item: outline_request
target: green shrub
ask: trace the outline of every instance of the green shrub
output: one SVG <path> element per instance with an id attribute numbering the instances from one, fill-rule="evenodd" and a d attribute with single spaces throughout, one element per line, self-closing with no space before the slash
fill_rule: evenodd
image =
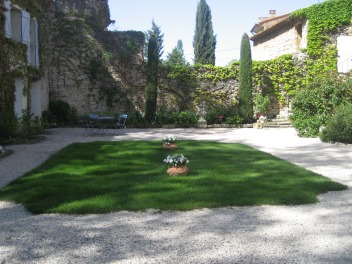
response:
<path id="1" fill-rule="evenodd" d="M 24 109 L 23 111 L 22 109 L 22 117 L 18 119 L 18 124 L 17 137 L 19 138 L 26 139 L 30 138 L 34 135 L 36 135 L 42 133 L 44 129 L 44 126 L 41 118 L 37 116 L 34 116 L 34 114 L 29 112 L 28 109 Z"/>
<path id="2" fill-rule="evenodd" d="M 332 114 L 335 108 L 344 103 L 350 102 L 352 99 L 352 80 L 341 77 L 334 76 L 317 82 L 308 84 L 308 86 L 297 93 L 293 101 L 293 105 L 292 109 L 293 113 L 292 117 L 292 125 L 296 128 L 298 135 L 308 137 L 317 136 L 319 131 L 319 127 L 325 125 L 327 120 Z"/>
<path id="3" fill-rule="evenodd" d="M 237 124 L 241 124 L 245 121 L 244 120 L 241 116 L 237 115 L 236 115 L 232 117 L 227 117 L 225 121 L 226 124 L 231 124 L 229 125 Z"/>
<path id="4" fill-rule="evenodd" d="M 239 111 L 237 107 L 213 107 L 208 110 L 207 111 L 205 117 L 206 120 L 209 125 L 214 124 L 226 123 L 227 124 L 238 124 L 243 123 L 244 119 L 240 116 Z"/>
<path id="5" fill-rule="evenodd" d="M 178 112 L 176 116 L 176 124 L 178 124 L 184 126 L 190 126 L 196 124 L 197 124 L 199 117 L 195 112 L 191 111 L 180 111 L 182 112 Z"/>
<path id="6" fill-rule="evenodd" d="M 198 121 L 199 117 L 195 112 L 191 111 L 170 112 L 167 112 L 162 109 L 159 109 L 156 114 L 156 118 L 155 119 L 154 124 L 158 125 L 171 124 L 175 124 L 183 126 L 190 126 L 196 124 Z"/>
<path id="7" fill-rule="evenodd" d="M 44 129 L 43 123 L 41 117 L 35 116 L 32 112 L 31 114 L 28 109 L 22 110 L 22 118 L 17 118 L 14 114 L 2 115 L 0 119 L 0 144 L 16 143 L 20 142 L 24 142 L 28 139 L 32 138 L 34 134 L 35 135 L 42 133 Z"/>
<path id="8" fill-rule="evenodd" d="M 15 115 L 14 113 L 9 111 L 10 112 L 2 112 L 0 115 L 0 144 L 4 144 L 12 141 L 12 139 L 16 137 L 16 135 L 18 128 L 18 120 Z"/>
<path id="9" fill-rule="evenodd" d="M 77 110 L 73 107 L 70 106 L 67 102 L 59 100 L 53 100 L 49 102 L 49 110 L 43 112 L 43 118 L 47 123 L 74 124 L 76 123 L 77 119 Z"/>
<path id="10" fill-rule="evenodd" d="M 176 124 L 177 120 L 177 112 L 167 112 L 163 109 L 160 108 L 156 113 L 155 120 L 154 119 L 154 124 L 160 125 L 167 124 Z"/>
<path id="11" fill-rule="evenodd" d="M 130 125 L 134 127 L 141 128 L 147 127 L 148 126 L 147 122 L 143 116 L 143 114 L 137 111 L 136 111 L 132 113 L 127 113 L 128 117 L 126 121 L 126 125 Z"/>
<path id="12" fill-rule="evenodd" d="M 342 105 L 335 109 L 334 115 L 329 118 L 326 123 L 326 128 L 322 132 L 320 136 L 321 140 L 325 142 L 338 142 L 352 144 L 352 103 L 348 103 L 350 104 Z"/>

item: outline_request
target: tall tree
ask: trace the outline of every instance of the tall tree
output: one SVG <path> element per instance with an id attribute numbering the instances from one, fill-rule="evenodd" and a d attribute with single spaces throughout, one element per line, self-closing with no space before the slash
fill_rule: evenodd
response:
<path id="1" fill-rule="evenodd" d="M 210 64 L 215 65 L 216 36 L 213 33 L 212 18 L 211 11 L 205 0 L 200 0 L 197 7 L 196 20 L 196 25 L 194 37 L 193 41 L 194 55 L 194 64 Z"/>
<path id="2" fill-rule="evenodd" d="M 242 37 L 241 44 L 240 56 L 239 79 L 239 88 L 238 92 L 239 102 L 239 109 L 240 113 L 244 119 L 245 122 L 252 122 L 253 118 L 253 109 L 252 86 L 252 64 L 251 49 L 250 44 L 249 37 L 245 32 Z"/>
<path id="3" fill-rule="evenodd" d="M 172 52 L 167 55 L 167 59 L 164 62 L 164 64 L 168 66 L 179 65 L 184 66 L 188 66 L 189 64 L 185 58 L 184 55 L 183 45 L 182 40 L 178 40 L 177 45 L 172 51 Z"/>
<path id="4" fill-rule="evenodd" d="M 146 72 L 147 72 L 147 79 L 145 97 L 145 118 L 149 124 L 154 121 L 157 107 L 157 92 L 158 78 L 160 51 L 158 43 L 158 34 L 151 33 L 149 38 L 148 45 L 148 56 Z"/>
<path id="5" fill-rule="evenodd" d="M 164 34 L 162 34 L 162 33 L 159 26 L 152 20 L 152 28 L 145 33 L 146 37 L 146 41 L 144 51 L 145 57 L 146 61 L 148 58 L 148 50 L 149 40 L 152 35 L 156 36 L 157 39 L 158 55 L 160 59 L 163 54 L 163 47 L 164 49 L 163 42 Z"/>

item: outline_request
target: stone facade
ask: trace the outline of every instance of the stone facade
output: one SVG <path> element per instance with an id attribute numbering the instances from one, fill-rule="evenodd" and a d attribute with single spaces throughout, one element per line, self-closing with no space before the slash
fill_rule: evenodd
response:
<path id="1" fill-rule="evenodd" d="M 287 19 L 278 24 L 267 29 L 267 30 L 258 32 L 257 34 L 251 37 L 253 44 L 252 56 L 254 60 L 260 61 L 264 60 L 268 60 L 276 58 L 286 54 L 295 54 L 300 53 L 302 49 L 307 49 L 308 22 L 306 20 L 302 20 L 287 18 Z"/>

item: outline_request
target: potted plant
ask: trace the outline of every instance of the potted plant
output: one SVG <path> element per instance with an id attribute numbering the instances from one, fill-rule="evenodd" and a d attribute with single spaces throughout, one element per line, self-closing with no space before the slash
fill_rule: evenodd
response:
<path id="1" fill-rule="evenodd" d="M 181 154 L 176 154 L 172 156 L 169 155 L 162 161 L 168 164 L 168 166 L 167 173 L 172 176 L 184 175 L 188 175 L 189 171 L 188 167 L 185 165 L 189 163 L 189 162 L 188 158 L 187 158 Z"/>
<path id="2" fill-rule="evenodd" d="M 163 149 L 167 150 L 172 149 L 178 148 L 177 147 L 176 143 L 177 139 L 175 136 L 168 136 L 164 138 L 163 139 Z"/>

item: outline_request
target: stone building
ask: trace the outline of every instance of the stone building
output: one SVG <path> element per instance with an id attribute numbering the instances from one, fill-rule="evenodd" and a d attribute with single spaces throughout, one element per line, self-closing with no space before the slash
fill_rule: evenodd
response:
<path id="1" fill-rule="evenodd" d="M 275 10 L 269 10 L 269 17 L 259 18 L 259 21 L 252 27 L 251 31 L 254 35 L 250 38 L 253 43 L 253 60 L 257 60 L 260 61 L 273 59 L 286 54 L 296 55 L 298 57 L 304 53 L 307 48 L 308 42 L 307 38 L 309 21 L 305 19 L 297 18 L 293 17 L 289 14 L 277 16 Z M 352 46 L 352 26 L 339 29 L 335 34 L 331 36 L 331 42 L 337 46 L 338 54 L 338 60 L 337 67 L 339 72 L 346 73 L 352 69 L 352 51 L 350 47 Z"/>
<path id="2" fill-rule="evenodd" d="M 269 17 L 259 18 L 259 20 L 253 27 L 251 31 L 254 35 L 250 38 L 253 43 L 253 60 L 259 60 L 257 61 L 273 59 L 286 54 L 296 54 L 301 52 L 301 50 L 307 48 L 307 42 L 308 22 L 305 20 L 297 19 L 293 18 L 288 14 L 276 16 L 276 10 L 269 10 Z"/>

